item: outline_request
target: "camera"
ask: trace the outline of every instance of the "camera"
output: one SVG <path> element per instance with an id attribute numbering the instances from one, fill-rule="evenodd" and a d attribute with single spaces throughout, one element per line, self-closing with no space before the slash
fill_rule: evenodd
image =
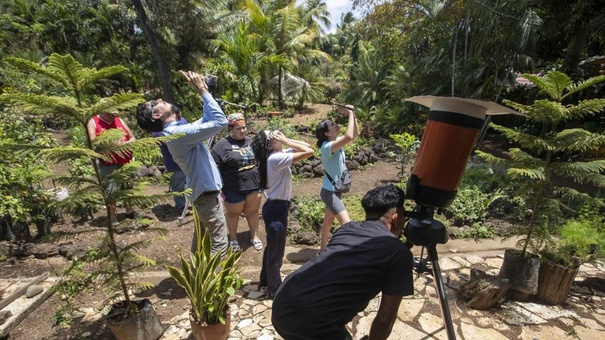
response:
<path id="1" fill-rule="evenodd" d="M 214 94 L 218 88 L 218 76 L 217 76 L 210 74 L 206 74 L 205 77 L 205 82 L 208 88 L 208 91 L 212 94 Z"/>

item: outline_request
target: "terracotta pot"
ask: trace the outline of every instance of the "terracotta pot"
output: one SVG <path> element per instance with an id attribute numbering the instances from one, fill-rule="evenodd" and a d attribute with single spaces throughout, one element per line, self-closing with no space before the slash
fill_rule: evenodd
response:
<path id="1" fill-rule="evenodd" d="M 220 323 L 208 325 L 206 324 L 201 324 L 195 320 L 191 314 L 189 315 L 193 335 L 196 340 L 225 340 L 228 338 L 230 331 L 230 310 L 227 311 L 226 321 L 224 325 Z"/>
<path id="2" fill-rule="evenodd" d="M 115 304 L 109 314 L 108 319 L 108 326 L 114 335 L 116 339 L 133 340 L 156 340 L 160 338 L 164 330 L 149 299 L 145 299 L 140 301 L 131 301 L 131 303 L 136 304 L 139 309 L 137 313 L 123 320 L 123 317 L 125 309 L 122 303 Z"/>

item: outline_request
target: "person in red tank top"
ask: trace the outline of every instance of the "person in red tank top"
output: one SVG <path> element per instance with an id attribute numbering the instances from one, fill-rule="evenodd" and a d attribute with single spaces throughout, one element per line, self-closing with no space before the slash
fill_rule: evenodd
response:
<path id="1" fill-rule="evenodd" d="M 94 116 L 88 121 L 87 128 L 87 132 L 91 140 L 93 140 L 103 132 L 110 129 L 120 129 L 124 131 L 123 143 L 133 142 L 136 139 L 128 126 L 123 120 L 114 113 L 101 113 L 101 114 Z M 115 154 L 112 160 L 106 161 L 104 160 L 100 162 L 99 173 L 104 177 L 132 160 L 133 155 L 123 156 Z M 135 218 L 135 213 L 132 207 L 126 207 L 126 218 Z M 114 211 L 113 216 L 115 216 L 115 207 L 113 207 Z"/>

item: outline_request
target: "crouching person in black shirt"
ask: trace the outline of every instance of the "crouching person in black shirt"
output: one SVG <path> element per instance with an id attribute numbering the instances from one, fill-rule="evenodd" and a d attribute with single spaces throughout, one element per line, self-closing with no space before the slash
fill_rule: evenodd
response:
<path id="1" fill-rule="evenodd" d="M 362 222 L 352 221 L 340 227 L 334 234 L 325 251 L 305 264 L 286 278 L 278 290 L 273 302 L 272 311 L 272 323 L 278 333 L 286 340 L 321 340 L 326 339 L 343 340 L 352 338 L 344 326 L 357 314 L 365 309 L 371 299 L 382 291 L 380 306 L 372 325 L 369 336 L 370 340 L 387 339 L 392 329 L 402 297 L 413 294 L 413 258 L 411 252 L 398 238 L 403 228 L 404 221 L 403 210 L 404 194 L 401 189 L 393 185 L 387 185 L 370 190 L 363 198 L 361 202 L 366 214 L 366 221 Z"/>

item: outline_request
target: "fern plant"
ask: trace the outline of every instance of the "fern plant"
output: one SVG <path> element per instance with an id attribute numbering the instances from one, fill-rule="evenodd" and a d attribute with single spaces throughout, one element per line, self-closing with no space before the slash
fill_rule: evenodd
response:
<path id="1" fill-rule="evenodd" d="M 564 221 L 560 216 L 570 211 L 567 202 L 592 201 L 592 197 L 567 186 L 554 184 L 554 178 L 563 178 L 570 179 L 579 184 L 590 183 L 599 187 L 605 187 L 605 176 L 601 174 L 605 169 L 605 160 L 573 161 L 574 157 L 584 152 L 597 150 L 605 144 L 605 135 L 592 133 L 580 128 L 566 128 L 563 123 L 573 120 L 581 120 L 586 117 L 601 112 L 605 109 L 605 99 L 588 99 L 573 103 L 573 96 L 605 80 L 605 76 L 594 77 L 587 80 L 574 83 L 566 74 L 558 71 L 549 71 L 545 76 L 539 77 L 527 74 L 523 75 L 538 87 L 543 98 L 526 105 L 505 99 L 504 103 L 525 115 L 527 119 L 541 126 L 540 132 L 536 135 L 492 123 L 491 127 L 502 134 L 518 147 L 509 149 L 511 159 L 504 159 L 479 151 L 479 156 L 491 163 L 499 163 L 508 166 L 507 174 L 512 180 L 525 183 L 523 194 L 528 202 L 527 206 L 531 208 L 531 217 L 522 230 L 523 237 L 519 245 L 524 256 L 529 246 L 534 251 L 539 250 L 542 246 L 552 244 L 551 233 Z"/>
<path id="2" fill-rule="evenodd" d="M 135 207 L 147 207 L 170 198 L 172 194 L 146 195 L 145 190 L 146 182 L 142 179 L 136 179 L 132 174 L 141 164 L 133 160 L 104 178 L 100 173 L 99 161 L 112 159 L 117 154 L 131 153 L 136 155 L 138 151 L 154 147 L 175 137 L 147 138 L 128 143 L 118 143 L 123 137 L 123 130 L 111 129 L 104 132 L 92 141 L 87 133 L 84 145 L 72 144 L 68 146 L 42 146 L 30 144 L 14 145 L 4 145 L 20 153 L 36 155 L 42 162 L 67 162 L 83 158 L 88 159 L 94 170 L 92 174 L 88 172 L 73 172 L 69 174 L 53 174 L 51 180 L 68 188 L 70 193 L 67 199 L 52 203 L 51 208 L 62 213 L 73 213 L 89 202 L 102 202 L 107 213 L 105 228 L 105 236 L 99 246 L 98 252 L 101 256 L 95 257 L 96 271 L 91 275 L 100 280 L 101 285 L 109 290 L 119 289 L 124 298 L 128 316 L 137 311 L 131 302 L 130 288 L 150 288 L 149 284 L 131 282 L 128 278 L 131 271 L 155 264 L 154 260 L 140 255 L 139 251 L 151 242 L 153 238 L 124 245 L 118 242 L 118 235 L 150 221 L 125 220 L 117 225 L 112 224 L 116 219 L 113 207 L 120 203 Z M 116 93 L 106 98 L 98 98 L 93 91 L 98 82 L 128 71 L 123 66 L 112 66 L 99 69 L 85 67 L 69 55 L 51 54 L 46 65 L 41 65 L 19 58 L 5 58 L 5 62 L 21 70 L 36 73 L 58 85 L 57 91 L 45 93 L 27 93 L 8 88 L 0 97 L 0 101 L 8 104 L 6 111 L 21 109 L 28 114 L 64 120 L 70 125 L 85 131 L 87 122 L 97 114 L 133 108 L 144 99 L 138 93 Z M 147 232 L 156 237 L 165 237 L 166 230 L 147 228 Z M 73 233 L 53 233 L 54 238 L 67 237 Z"/>

